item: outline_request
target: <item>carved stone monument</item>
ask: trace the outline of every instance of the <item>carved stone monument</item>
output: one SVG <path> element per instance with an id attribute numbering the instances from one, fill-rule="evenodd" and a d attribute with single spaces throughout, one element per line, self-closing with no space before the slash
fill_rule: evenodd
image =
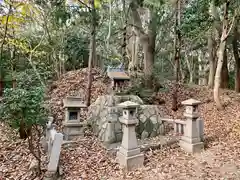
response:
<path id="1" fill-rule="evenodd" d="M 126 102 L 117 105 L 123 109 L 123 115 L 120 119 L 120 123 L 122 123 L 123 127 L 123 136 L 121 145 L 119 150 L 117 153 L 117 159 L 120 164 L 120 166 L 122 166 L 128 170 L 143 166 L 144 159 L 144 155 L 140 152 L 140 148 L 138 147 L 136 135 L 135 128 L 138 122 L 137 118 L 136 117 L 136 111 L 139 106 L 139 104 L 130 101 L 126 101 Z"/>
<path id="2" fill-rule="evenodd" d="M 192 153 L 199 152 L 203 149 L 204 145 L 202 141 L 201 141 L 199 125 L 198 126 L 197 120 L 199 117 L 198 110 L 198 106 L 201 102 L 194 99 L 189 99 L 187 100 L 182 102 L 182 104 L 186 106 L 186 108 L 184 114 L 184 115 L 186 119 L 186 123 L 184 129 L 184 134 L 181 139 L 180 142 L 180 146 L 187 152 Z"/>
<path id="3" fill-rule="evenodd" d="M 75 137 L 82 136 L 84 135 L 84 130 L 86 126 L 86 122 L 85 122 L 81 119 L 81 115 L 80 113 L 82 108 L 86 108 L 88 107 L 84 104 L 82 104 L 82 100 L 80 98 L 76 97 L 67 97 L 67 98 L 63 100 L 65 111 L 65 122 L 63 123 L 64 127 L 64 136 L 65 140 L 71 140 Z"/>

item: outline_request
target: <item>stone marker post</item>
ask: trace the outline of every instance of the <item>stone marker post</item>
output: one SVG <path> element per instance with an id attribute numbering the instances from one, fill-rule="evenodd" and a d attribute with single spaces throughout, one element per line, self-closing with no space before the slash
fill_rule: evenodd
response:
<path id="1" fill-rule="evenodd" d="M 197 123 L 197 119 L 199 118 L 198 110 L 198 106 L 201 102 L 194 99 L 189 99 L 187 100 L 182 102 L 182 104 L 186 106 L 185 113 L 184 111 L 184 115 L 186 118 L 186 123 L 184 129 L 184 134 L 181 139 L 180 142 L 180 147 L 181 147 L 187 152 L 192 153 L 199 152 L 203 149 L 204 145 L 202 141 L 201 143 L 201 138 L 199 132 L 199 128 Z"/>
<path id="2" fill-rule="evenodd" d="M 136 110 L 139 106 L 139 104 L 130 101 L 126 101 L 126 102 L 117 105 L 123 109 L 123 116 L 119 118 L 120 122 L 123 126 L 123 134 L 122 143 L 117 154 L 117 159 L 121 166 L 129 170 L 139 167 L 143 166 L 144 159 L 144 155 L 140 152 L 140 148 L 138 147 L 136 135 L 135 128 L 138 122 L 138 121 L 136 117 Z"/>
<path id="3" fill-rule="evenodd" d="M 62 143 L 63 143 L 63 134 L 54 132 L 51 133 L 54 133 L 54 138 L 52 144 L 49 160 L 48 169 L 49 172 L 53 172 L 56 173 L 57 171 L 60 155 Z"/>
<path id="4" fill-rule="evenodd" d="M 49 144 L 48 161 L 49 161 L 47 171 L 45 174 L 44 180 L 52 180 L 57 179 L 57 174 L 59 166 L 59 162 L 61 150 L 61 148 L 63 141 L 63 135 L 62 133 L 58 133 L 54 130 L 52 130 L 50 131 Z"/>

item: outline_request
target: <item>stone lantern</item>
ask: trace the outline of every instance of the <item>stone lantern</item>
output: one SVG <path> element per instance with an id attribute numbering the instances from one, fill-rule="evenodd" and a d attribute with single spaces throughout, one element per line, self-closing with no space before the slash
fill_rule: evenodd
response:
<path id="1" fill-rule="evenodd" d="M 119 119 L 123 126 L 123 136 L 121 145 L 117 154 L 117 159 L 120 164 L 120 166 L 122 166 L 128 170 L 143 166 L 144 159 L 144 155 L 140 152 L 140 148 L 138 147 L 136 135 L 135 128 L 138 122 L 138 120 L 136 116 L 136 111 L 139 106 L 139 104 L 130 101 L 126 101 L 126 102 L 119 104 L 118 106 L 123 109 L 123 114 L 121 118 Z"/>
<path id="2" fill-rule="evenodd" d="M 203 149 L 204 145 L 201 139 L 200 135 L 200 131 L 198 123 L 199 114 L 198 113 L 198 106 L 201 102 L 194 99 L 189 99 L 187 100 L 182 102 L 182 103 L 185 107 L 185 110 L 184 115 L 186 119 L 186 123 L 184 129 L 184 134 L 181 139 L 180 141 L 180 145 L 186 152 L 193 153 L 201 151 Z"/>
<path id="3" fill-rule="evenodd" d="M 67 98 L 63 100 L 65 111 L 65 122 L 63 123 L 64 127 L 64 134 L 65 140 L 70 140 L 74 137 L 79 136 L 83 136 L 86 123 L 84 122 L 82 122 L 81 115 L 81 110 L 82 108 L 86 108 L 88 107 L 84 104 L 82 102 L 81 98 L 77 97 L 67 97 Z"/>

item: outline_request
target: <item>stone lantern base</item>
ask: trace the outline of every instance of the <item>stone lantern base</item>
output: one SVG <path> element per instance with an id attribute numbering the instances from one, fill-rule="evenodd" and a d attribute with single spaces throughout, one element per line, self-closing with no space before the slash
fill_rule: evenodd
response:
<path id="1" fill-rule="evenodd" d="M 120 166 L 125 167 L 128 171 L 130 170 L 134 170 L 132 169 L 143 167 L 144 159 L 144 154 L 140 153 L 140 148 L 134 149 L 131 154 L 131 151 L 127 151 L 127 155 L 128 153 L 127 157 L 126 154 L 122 152 L 122 147 L 120 147 L 120 149 L 117 153 L 117 160 L 120 165 Z"/>
<path id="2" fill-rule="evenodd" d="M 190 143 L 183 140 L 180 140 L 179 143 L 180 147 L 182 147 L 186 152 L 191 153 L 197 153 L 201 152 L 204 147 L 204 143 L 202 142 Z"/>
<path id="3" fill-rule="evenodd" d="M 66 123 L 62 124 L 64 125 L 64 131 L 63 129 L 64 135 L 64 139 L 68 141 L 69 140 L 71 140 L 75 138 L 76 137 L 82 137 L 84 136 L 84 132 L 87 126 L 86 122 L 77 122 L 73 123 Z"/>

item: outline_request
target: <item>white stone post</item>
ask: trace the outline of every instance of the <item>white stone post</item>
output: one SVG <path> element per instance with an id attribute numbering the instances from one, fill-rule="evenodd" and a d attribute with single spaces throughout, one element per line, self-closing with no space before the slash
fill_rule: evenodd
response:
<path id="1" fill-rule="evenodd" d="M 204 145 L 202 141 L 201 140 L 199 132 L 199 128 L 197 122 L 198 117 L 199 119 L 198 109 L 198 105 L 202 102 L 193 99 L 189 99 L 187 100 L 182 102 L 182 103 L 186 108 L 184 114 L 184 115 L 186 119 L 186 123 L 184 129 L 184 134 L 181 139 L 180 142 L 180 147 L 181 147 L 187 152 L 192 153 L 199 152 L 203 149 Z"/>
<path id="2" fill-rule="evenodd" d="M 56 173 L 57 171 L 60 155 L 62 143 L 63 143 L 63 135 L 60 133 L 55 132 L 51 131 L 53 137 L 54 135 L 53 139 L 52 146 L 50 150 L 50 154 L 48 168 L 48 172 Z"/>
<path id="3" fill-rule="evenodd" d="M 140 152 L 140 148 L 138 147 L 136 135 L 135 128 L 138 122 L 138 121 L 136 117 L 136 110 L 139 106 L 139 104 L 130 101 L 126 101 L 126 102 L 117 105 L 123 109 L 123 116 L 119 119 L 123 126 L 123 134 L 122 143 L 117 154 L 117 159 L 120 165 L 128 170 L 131 170 L 135 168 L 142 167 L 143 165 L 144 159 L 144 155 Z"/>

